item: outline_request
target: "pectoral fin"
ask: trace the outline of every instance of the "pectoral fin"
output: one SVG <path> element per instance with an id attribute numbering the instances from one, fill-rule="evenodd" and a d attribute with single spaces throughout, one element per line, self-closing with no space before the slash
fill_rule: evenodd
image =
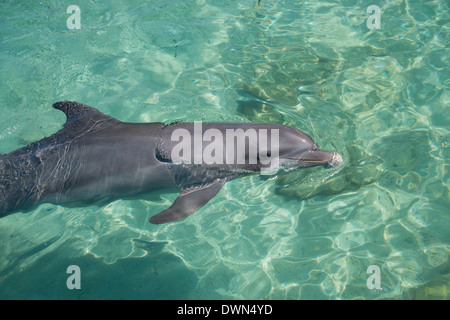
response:
<path id="1" fill-rule="evenodd" d="M 211 183 L 198 185 L 192 185 L 183 187 L 179 195 L 174 202 L 169 208 L 150 218 L 150 222 L 154 224 L 158 224 L 178 221 L 184 219 L 202 207 L 211 199 L 216 195 L 226 182 L 226 179 L 218 179 Z"/>

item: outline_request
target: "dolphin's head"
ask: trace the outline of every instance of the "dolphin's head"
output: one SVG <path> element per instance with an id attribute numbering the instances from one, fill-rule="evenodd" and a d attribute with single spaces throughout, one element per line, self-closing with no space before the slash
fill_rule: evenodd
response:
<path id="1" fill-rule="evenodd" d="M 281 168 L 287 171 L 299 167 L 321 166 L 334 167 L 342 162 L 342 157 L 336 152 L 332 152 L 319 149 L 317 145 L 308 135 L 293 127 L 277 124 L 227 123 L 177 123 L 166 126 L 161 130 L 157 151 L 159 160 L 187 165 L 202 165 L 203 167 L 223 169 L 242 172 L 261 170 L 263 174 L 274 174 Z"/>
<path id="2" fill-rule="evenodd" d="M 320 149 L 310 136 L 299 130 L 288 126 L 284 126 L 279 132 L 279 152 L 280 166 L 285 167 L 306 167 L 317 166 L 334 167 L 342 163 L 343 160 L 341 155 L 337 152 L 327 151 Z"/>

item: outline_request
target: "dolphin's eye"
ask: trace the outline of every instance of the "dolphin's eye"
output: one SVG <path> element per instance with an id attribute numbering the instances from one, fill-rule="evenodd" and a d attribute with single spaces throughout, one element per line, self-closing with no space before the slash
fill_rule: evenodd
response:
<path id="1" fill-rule="evenodd" d="M 314 144 L 312 148 L 313 151 L 315 151 L 319 149 L 317 144 Z"/>

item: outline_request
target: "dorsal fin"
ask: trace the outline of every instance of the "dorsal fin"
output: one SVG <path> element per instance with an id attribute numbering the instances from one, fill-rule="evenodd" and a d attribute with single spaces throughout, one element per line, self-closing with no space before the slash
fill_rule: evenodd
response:
<path id="1" fill-rule="evenodd" d="M 106 122 L 110 123 L 115 122 L 120 122 L 120 121 L 110 116 L 104 114 L 94 108 L 77 102 L 65 101 L 53 103 L 53 108 L 58 109 L 64 112 L 67 118 L 67 119 L 63 127 L 67 127 L 75 123 L 81 126 L 85 125 L 87 126 L 93 122 Z"/>

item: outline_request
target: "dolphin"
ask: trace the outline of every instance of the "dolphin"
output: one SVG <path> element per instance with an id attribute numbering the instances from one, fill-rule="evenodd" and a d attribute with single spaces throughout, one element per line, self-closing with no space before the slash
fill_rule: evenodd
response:
<path id="1" fill-rule="evenodd" d="M 156 224 L 178 221 L 186 218 L 203 206 L 218 193 L 228 180 L 265 170 L 269 172 L 281 168 L 287 171 L 301 167 L 319 166 L 334 167 L 343 161 L 339 153 L 321 150 L 309 136 L 298 129 L 280 124 L 224 123 L 126 123 L 104 114 L 92 107 L 77 102 L 63 101 L 52 104 L 54 108 L 65 113 L 67 119 L 62 129 L 50 136 L 5 155 L 0 155 L 0 217 L 19 211 L 31 210 L 43 203 L 50 203 L 69 207 L 87 205 L 103 205 L 117 199 L 128 199 L 145 198 L 147 194 L 157 190 L 180 190 L 179 195 L 169 208 L 151 217 L 150 222 Z M 241 145 L 231 143 L 240 140 Z"/>

